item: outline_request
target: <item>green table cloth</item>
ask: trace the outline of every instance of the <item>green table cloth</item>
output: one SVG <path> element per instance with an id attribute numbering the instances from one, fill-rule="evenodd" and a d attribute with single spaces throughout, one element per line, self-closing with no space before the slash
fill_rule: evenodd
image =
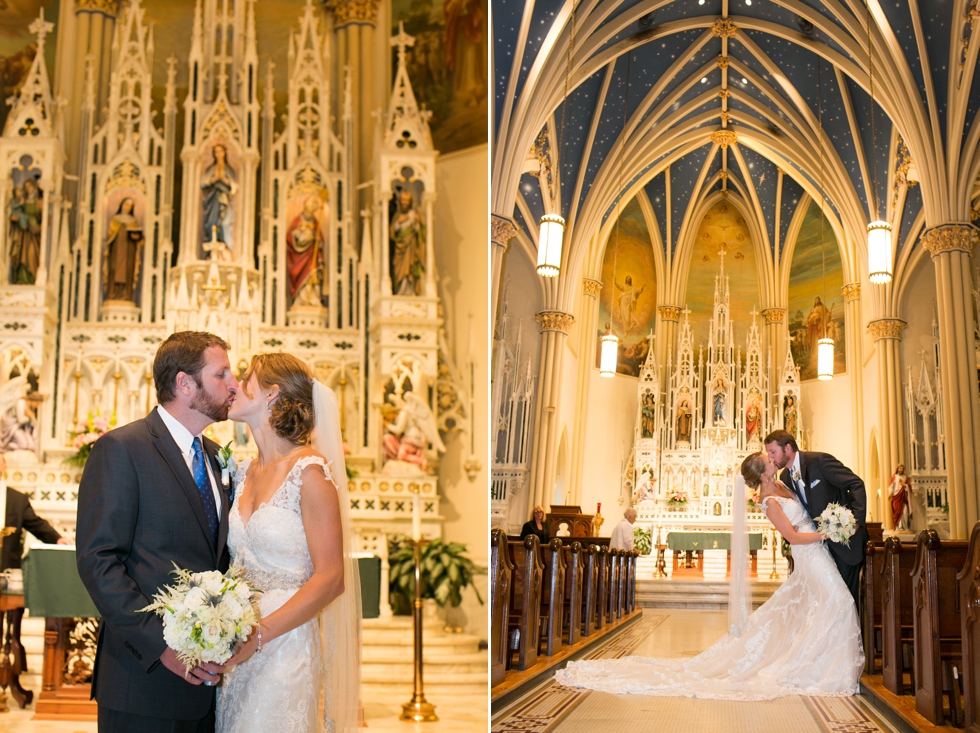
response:
<path id="1" fill-rule="evenodd" d="M 667 536 L 667 546 L 671 551 L 730 550 L 731 538 L 730 532 L 700 531 L 693 531 L 689 532 L 670 532 Z M 749 550 L 758 550 L 762 549 L 762 533 L 749 533 Z"/>
<path id="2" fill-rule="evenodd" d="M 99 613 L 78 576 L 74 548 L 58 546 L 32 548 L 23 561 L 25 605 L 33 617 L 67 618 L 82 617 L 100 617 Z M 358 558 L 363 614 L 363 618 L 377 618 L 380 614 L 380 595 L 381 561 L 377 556 Z"/>
<path id="3" fill-rule="evenodd" d="M 66 546 L 33 547 L 24 559 L 23 566 L 25 597 L 25 605 L 32 617 L 65 618 L 80 618 L 101 617 L 78 575 L 74 548 Z"/>

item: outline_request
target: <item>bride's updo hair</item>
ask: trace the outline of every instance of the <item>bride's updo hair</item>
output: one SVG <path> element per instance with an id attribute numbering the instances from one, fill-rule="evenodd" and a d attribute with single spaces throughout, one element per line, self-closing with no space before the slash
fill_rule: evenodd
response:
<path id="1" fill-rule="evenodd" d="M 270 407 L 270 424 L 278 436 L 300 445 L 308 444 L 314 425 L 313 395 L 312 391 L 314 378 L 309 366 L 293 355 L 279 352 L 255 355 L 242 380 L 243 387 L 254 374 L 262 389 L 279 388 L 279 394 Z"/>
<path id="2" fill-rule="evenodd" d="M 741 465 L 741 473 L 746 485 L 753 489 L 758 488 L 761 482 L 761 478 L 766 469 L 766 462 L 761 452 L 756 452 L 746 457 Z"/>

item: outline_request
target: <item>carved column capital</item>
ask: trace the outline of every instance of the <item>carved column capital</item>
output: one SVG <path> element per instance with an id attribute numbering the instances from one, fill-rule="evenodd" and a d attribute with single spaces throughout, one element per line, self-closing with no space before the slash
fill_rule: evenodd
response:
<path id="1" fill-rule="evenodd" d="M 881 339 L 892 339 L 901 341 L 902 337 L 902 332 L 907 326 L 906 322 L 900 319 L 890 319 L 886 318 L 873 321 L 868 324 L 868 331 L 875 342 Z"/>
<path id="2" fill-rule="evenodd" d="M 602 284 L 600 281 L 589 278 L 583 278 L 583 290 L 585 295 L 597 298 L 601 290 Z"/>
<path id="3" fill-rule="evenodd" d="M 682 312 L 682 308 L 678 306 L 665 305 L 658 308 L 658 313 L 663 321 L 679 321 Z"/>
<path id="4" fill-rule="evenodd" d="M 75 7 L 75 12 L 98 12 L 113 18 L 117 17 L 118 9 L 118 0 L 76 0 Z"/>
<path id="5" fill-rule="evenodd" d="M 776 308 L 769 308 L 762 311 L 762 315 L 766 324 L 779 324 L 785 322 L 786 309 Z"/>
<path id="6" fill-rule="evenodd" d="M 860 300 L 861 294 L 861 284 L 858 282 L 844 285 L 842 288 L 842 294 L 844 295 L 845 301 L 849 303 L 851 302 Z"/>
<path id="7" fill-rule="evenodd" d="M 379 0 L 329 0 L 324 6 L 334 14 L 335 23 L 337 27 L 352 23 L 364 23 L 372 25 L 376 25 Z"/>
<path id="8" fill-rule="evenodd" d="M 535 315 L 536 320 L 539 325 L 541 332 L 552 331 L 568 334 L 569 330 L 575 319 L 572 315 L 558 311 L 543 311 Z"/>
<path id="9" fill-rule="evenodd" d="M 922 236 L 922 242 L 924 247 L 934 258 L 946 252 L 959 251 L 972 255 L 974 247 L 980 237 L 980 231 L 974 225 L 967 223 L 950 223 L 931 228 L 925 231 Z"/>
<path id="10" fill-rule="evenodd" d="M 493 214 L 491 218 L 491 239 L 494 244 L 506 250 L 509 244 L 510 239 L 517 235 L 517 228 L 510 219 Z"/>
<path id="11" fill-rule="evenodd" d="M 738 139 L 737 134 L 731 130 L 723 129 L 712 133 L 710 137 L 711 141 L 723 148 L 727 148 L 730 145 L 737 143 Z"/>

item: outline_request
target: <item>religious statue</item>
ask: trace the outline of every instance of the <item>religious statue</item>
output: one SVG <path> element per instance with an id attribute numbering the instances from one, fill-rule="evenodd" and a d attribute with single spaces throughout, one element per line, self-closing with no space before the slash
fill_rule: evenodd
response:
<path id="1" fill-rule="evenodd" d="M 795 395 L 785 395 L 783 402 L 783 428 L 795 437 L 798 437 L 798 418 Z"/>
<path id="2" fill-rule="evenodd" d="M 652 393 L 648 392 L 644 394 L 641 409 L 641 435 L 644 439 L 652 438 L 654 434 L 656 418 L 655 405 L 655 398 Z"/>
<path id="3" fill-rule="evenodd" d="M 397 415 L 386 427 L 382 441 L 385 463 L 382 469 L 383 473 L 427 473 L 428 465 L 425 451 L 430 443 L 438 453 L 444 452 L 446 448 L 439 435 L 434 415 L 425 400 L 413 392 L 407 392 L 400 398 L 395 394 L 388 395 L 388 401 L 398 409 Z"/>
<path id="4" fill-rule="evenodd" d="M 286 262 L 289 284 L 290 305 L 298 305 L 322 307 L 323 265 L 324 234 L 318 215 L 322 208 L 320 197 L 312 193 L 304 200 L 302 211 L 289 224 L 286 235 Z"/>
<path id="5" fill-rule="evenodd" d="M 912 510 L 911 506 L 912 486 L 910 478 L 905 473 L 905 466 L 900 463 L 891 479 L 888 489 L 888 495 L 890 499 L 894 529 L 901 531 L 911 531 Z"/>
<path id="6" fill-rule="evenodd" d="M 677 409 L 676 428 L 676 438 L 677 442 L 690 442 L 691 438 L 692 416 L 690 404 L 686 399 L 678 403 Z"/>
<path id="7" fill-rule="evenodd" d="M 712 418 L 713 425 L 724 425 L 726 421 L 726 387 L 722 378 L 718 377 L 715 382 L 713 387 L 712 400 L 713 408 L 712 412 L 713 420 Z"/>
<path id="8" fill-rule="evenodd" d="M 40 403 L 40 396 L 36 391 L 32 391 L 27 377 L 19 376 L 7 380 L 0 388 L 0 451 L 5 453 L 16 450 L 37 452 L 36 426 L 37 410 Z"/>
<path id="9" fill-rule="evenodd" d="M 637 485 L 632 498 L 632 503 L 634 506 L 645 500 L 652 500 L 656 499 L 655 490 L 656 479 L 652 477 L 648 469 L 644 468 L 640 475 Z"/>
<path id="10" fill-rule="evenodd" d="M 745 420 L 746 444 L 750 443 L 754 440 L 759 441 L 759 431 L 761 419 L 760 397 L 757 391 L 753 389 L 750 397 L 750 401 L 746 411 Z"/>
<path id="11" fill-rule="evenodd" d="M 110 220 L 108 229 L 103 262 L 103 291 L 105 300 L 133 301 L 136 281 L 140 274 L 140 266 L 143 246 L 145 242 L 142 225 L 134 215 L 135 202 L 133 198 L 127 197 L 122 199 L 117 211 Z"/>
<path id="12" fill-rule="evenodd" d="M 425 268 L 423 263 L 424 243 L 424 227 L 421 216 L 413 203 L 413 193 L 403 188 L 397 195 L 398 207 L 391 219 L 389 229 L 392 284 L 392 292 L 396 295 L 419 295 L 421 291 L 421 281 Z"/>
<path id="13" fill-rule="evenodd" d="M 636 317 L 637 303 L 646 286 L 641 286 L 638 288 L 633 287 L 632 277 L 627 274 L 624 285 L 615 282 L 615 287 L 623 293 L 618 298 L 619 316 L 622 328 L 625 336 L 629 336 L 639 324 Z"/>
<path id="14" fill-rule="evenodd" d="M 10 258 L 10 283 L 33 285 L 36 279 L 40 256 L 41 227 L 43 207 L 43 195 L 34 177 L 28 177 L 21 185 L 14 188 L 10 206 L 8 234 Z"/>
<path id="15" fill-rule="evenodd" d="M 230 204 L 238 189 L 237 176 L 234 170 L 227 161 L 227 147 L 219 143 L 212 148 L 213 161 L 205 170 L 201 180 L 202 198 L 202 243 L 210 241 L 214 235 L 219 242 L 230 243 L 233 238 L 232 228 L 234 219 Z"/>

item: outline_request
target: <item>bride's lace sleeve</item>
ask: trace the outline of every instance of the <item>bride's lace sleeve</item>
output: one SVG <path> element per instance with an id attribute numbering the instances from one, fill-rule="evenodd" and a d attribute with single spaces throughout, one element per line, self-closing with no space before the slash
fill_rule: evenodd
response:
<path id="1" fill-rule="evenodd" d="M 237 465 L 236 471 L 233 478 L 234 496 L 237 499 L 240 495 L 245 478 L 252 459 L 253 458 L 247 458 Z"/>

